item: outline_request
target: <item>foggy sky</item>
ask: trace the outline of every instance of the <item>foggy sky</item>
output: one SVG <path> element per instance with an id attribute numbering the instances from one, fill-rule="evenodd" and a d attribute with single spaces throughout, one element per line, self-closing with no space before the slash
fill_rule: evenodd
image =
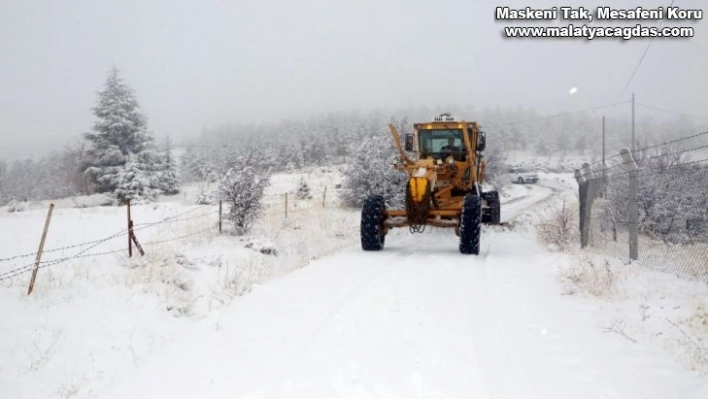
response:
<path id="1" fill-rule="evenodd" d="M 574 5 L 627 7 L 667 6 L 671 1 L 554 2 L 549 0 L 501 3 L 484 1 L 370 0 L 346 1 L 328 0 L 146 1 L 142 0 L 100 1 L 46 1 L 0 0 L 0 158 L 27 156 L 59 147 L 66 141 L 90 130 L 94 119 L 90 110 L 111 66 L 118 66 L 128 84 L 134 88 L 153 132 L 159 138 L 169 134 L 175 138 L 198 134 L 202 128 L 228 123 L 277 121 L 284 118 L 306 117 L 321 112 L 428 105 L 519 106 L 550 113 L 592 107 L 628 99 L 632 91 L 642 103 L 708 118 L 708 21 L 689 23 L 697 32 L 693 39 L 656 39 L 624 96 L 618 98 L 650 39 L 594 39 L 508 39 L 501 36 L 504 23 L 494 21 L 494 7 L 504 5 L 541 7 Z M 677 0 L 675 6 L 708 9 L 705 0 Z M 569 96 L 569 88 L 578 87 L 578 92 Z"/>

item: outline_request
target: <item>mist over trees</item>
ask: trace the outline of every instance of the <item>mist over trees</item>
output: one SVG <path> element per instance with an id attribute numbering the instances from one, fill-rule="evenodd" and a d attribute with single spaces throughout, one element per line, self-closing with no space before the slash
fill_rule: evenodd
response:
<path id="1" fill-rule="evenodd" d="M 227 169 L 227 160 L 249 147 L 243 143 L 260 146 L 264 163 L 276 170 L 290 170 L 333 163 L 343 163 L 358 155 L 357 145 L 361 145 L 366 138 L 387 137 L 392 148 L 387 126 L 392 121 L 403 135 L 411 130 L 413 123 L 427 121 L 443 111 L 450 111 L 461 119 L 478 121 L 487 134 L 489 150 L 484 153 L 489 157 L 513 151 L 526 151 L 540 157 L 559 157 L 568 156 L 585 157 L 589 161 L 600 159 L 602 132 L 601 114 L 596 112 L 573 113 L 557 117 L 549 117 L 530 109 L 499 107 L 479 110 L 450 107 L 420 107 L 387 112 L 377 110 L 366 112 L 330 113 L 299 121 L 288 120 L 256 125 L 232 125 L 203 130 L 199 137 L 185 142 L 186 154 L 181 160 L 182 177 L 187 181 L 214 180 Z M 650 116 L 637 119 L 636 136 L 637 144 L 662 142 L 697 132 L 700 128 L 687 118 L 659 119 Z M 606 146 L 609 156 L 630 145 L 631 127 L 628 112 L 618 107 L 606 120 Z M 490 167 L 494 167 L 490 158 Z"/>
<path id="2" fill-rule="evenodd" d="M 112 79 L 112 70 L 102 93 L 116 93 L 115 100 L 99 95 L 96 126 L 86 137 L 90 140 L 72 142 L 62 149 L 42 157 L 0 163 L 0 205 L 13 200 L 40 200 L 92 193 L 99 191 L 110 193 L 117 187 L 119 175 L 130 154 L 135 155 L 138 169 L 150 176 L 145 183 L 152 190 L 166 193 L 178 190 L 180 182 L 217 182 L 241 154 L 249 154 L 259 169 L 276 171 L 295 170 L 311 166 L 359 162 L 363 156 L 361 146 L 368 140 L 377 140 L 391 151 L 395 151 L 386 124 L 393 122 L 402 134 L 409 132 L 413 123 L 426 121 L 442 112 L 450 112 L 461 119 L 478 121 L 487 135 L 488 150 L 484 152 L 491 172 L 505 162 L 514 163 L 513 151 L 525 151 L 541 157 L 573 155 L 591 162 L 598 160 L 601 153 L 601 111 L 579 112 L 553 117 L 525 108 L 414 107 L 392 111 L 375 110 L 329 113 L 301 120 L 286 120 L 257 124 L 237 124 L 204 129 L 197 137 L 179 143 L 178 147 L 184 155 L 177 157 L 172 153 L 173 145 L 169 145 L 170 155 L 166 156 L 167 145 L 159 146 L 148 132 L 146 118 L 140 113 L 134 94 L 118 75 Z M 636 134 L 638 146 L 664 142 L 705 130 L 686 117 L 660 117 L 649 114 L 637 117 Z M 630 146 L 631 129 L 629 111 L 618 106 L 606 119 L 608 156 L 615 154 L 622 148 Z M 125 129 L 110 137 L 110 119 Z"/>
<path id="3" fill-rule="evenodd" d="M 62 198 L 86 192 L 86 181 L 80 170 L 80 163 L 85 151 L 83 143 L 73 142 L 66 145 L 64 149 L 55 151 L 48 155 L 35 160 L 31 159 L 18 160 L 8 163 L 0 160 L 0 204 L 4 204 L 14 200 L 18 201 Z"/>

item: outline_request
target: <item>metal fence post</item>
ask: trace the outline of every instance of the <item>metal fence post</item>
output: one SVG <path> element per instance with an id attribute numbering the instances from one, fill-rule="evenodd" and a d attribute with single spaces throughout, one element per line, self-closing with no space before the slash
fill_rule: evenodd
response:
<path id="1" fill-rule="evenodd" d="M 581 248 L 586 248 L 588 241 L 588 228 L 589 224 L 586 218 L 587 214 L 586 210 L 588 207 L 588 182 L 578 168 L 575 172 L 575 177 L 578 183 L 579 189 L 579 225 L 581 240 Z"/>
<path id="2" fill-rule="evenodd" d="M 629 256 L 630 260 L 638 260 L 638 169 L 630 151 L 626 148 L 621 151 L 621 155 L 624 161 L 623 165 L 629 172 L 629 218 L 628 222 L 629 238 Z"/>

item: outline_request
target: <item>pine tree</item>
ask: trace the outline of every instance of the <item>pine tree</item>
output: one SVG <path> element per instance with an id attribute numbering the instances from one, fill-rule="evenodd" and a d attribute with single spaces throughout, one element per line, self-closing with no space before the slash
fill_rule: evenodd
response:
<path id="1" fill-rule="evenodd" d="M 147 123 L 132 89 L 123 81 L 117 68 L 113 68 L 110 72 L 104 86 L 104 90 L 100 92 L 97 104 L 92 110 L 97 119 L 93 128 L 93 132 L 84 134 L 84 138 L 90 142 L 91 147 L 87 152 L 87 158 L 84 165 L 84 173 L 93 178 L 97 185 L 99 192 L 113 192 L 118 185 L 120 176 L 130 153 L 135 155 L 134 162 L 140 164 L 151 185 L 159 184 L 159 180 L 155 178 L 155 164 L 159 158 L 154 150 L 153 139 L 147 129 Z"/>
<path id="2" fill-rule="evenodd" d="M 312 197 L 309 186 L 308 185 L 304 178 L 301 178 L 298 184 L 298 186 L 297 190 L 295 194 L 295 198 L 298 200 L 307 200 L 312 199 Z"/>
<path id="3" fill-rule="evenodd" d="M 170 137 L 167 137 L 165 144 L 163 156 L 163 164 L 162 162 L 163 169 L 160 178 L 160 187 L 163 193 L 167 195 L 173 195 L 180 192 L 180 181 L 175 160 L 172 154 Z"/>

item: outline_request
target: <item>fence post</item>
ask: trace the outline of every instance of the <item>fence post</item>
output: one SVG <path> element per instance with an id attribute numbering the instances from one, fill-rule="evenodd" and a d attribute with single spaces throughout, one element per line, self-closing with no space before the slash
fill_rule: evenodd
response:
<path id="1" fill-rule="evenodd" d="M 285 218 L 289 217 L 288 216 L 288 194 L 286 191 L 285 196 Z"/>
<path id="2" fill-rule="evenodd" d="M 218 224 L 219 234 L 223 233 L 222 232 L 222 202 L 220 199 L 219 204 L 219 217 Z"/>
<path id="3" fill-rule="evenodd" d="M 586 248 L 588 241 L 588 230 L 589 222 L 586 218 L 588 213 L 587 208 L 589 207 L 588 200 L 588 182 L 579 169 L 575 169 L 575 177 L 578 183 L 579 189 L 579 227 L 581 239 L 581 248 Z"/>
<path id="4" fill-rule="evenodd" d="M 142 247 L 139 243 L 136 236 L 133 234 L 131 237 L 134 243 L 142 256 L 146 255 Z"/>
<path id="5" fill-rule="evenodd" d="M 128 245 L 129 257 L 132 257 L 132 241 L 133 227 L 133 223 L 131 217 L 131 210 L 130 199 L 127 199 L 127 212 L 128 234 Z"/>
<path id="6" fill-rule="evenodd" d="M 325 186 L 324 189 L 322 202 L 322 206 L 323 208 L 325 207 L 326 195 L 327 190 L 327 186 Z"/>
<path id="7" fill-rule="evenodd" d="M 638 168 L 629 150 L 625 148 L 621 152 L 625 167 L 629 172 L 629 218 L 628 222 L 629 238 L 629 256 L 630 260 L 638 260 Z"/>
<path id="8" fill-rule="evenodd" d="M 39 248 L 37 253 L 34 267 L 27 295 L 31 294 L 33 290 L 39 266 L 44 246 L 46 239 L 51 218 L 53 211 L 54 205 L 53 202 L 50 206 L 41 238 Z"/>

